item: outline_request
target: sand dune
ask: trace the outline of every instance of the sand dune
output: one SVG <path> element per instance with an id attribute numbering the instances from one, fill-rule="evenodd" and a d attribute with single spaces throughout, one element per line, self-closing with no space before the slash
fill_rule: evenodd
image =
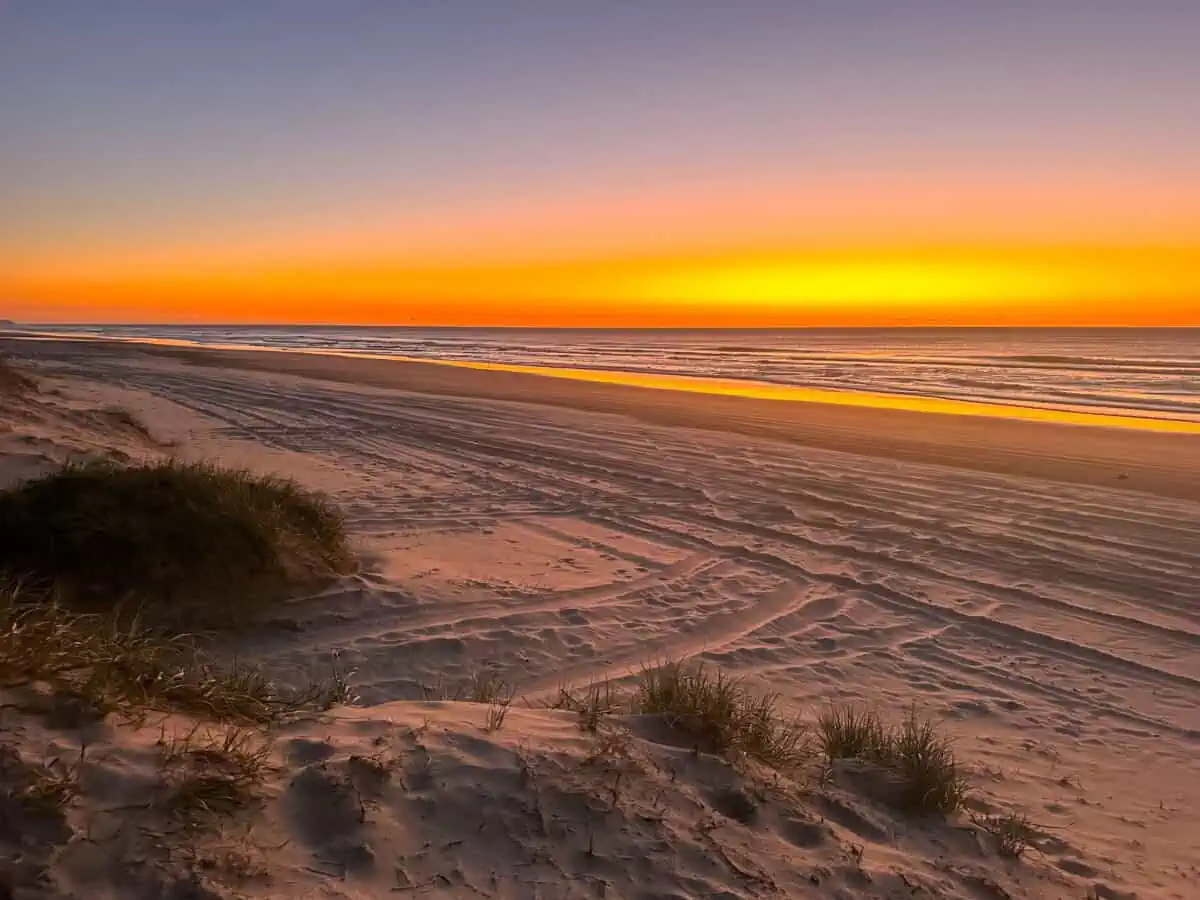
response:
<path id="1" fill-rule="evenodd" d="M 532 703 L 566 685 L 625 678 L 651 657 L 697 656 L 747 677 L 804 715 L 830 700 L 855 700 L 897 711 L 912 703 L 945 719 L 973 773 L 977 809 L 1023 811 L 1055 837 L 1041 856 L 983 875 L 947 860 L 959 852 L 932 835 L 850 808 L 826 810 L 821 824 L 841 837 L 826 846 L 809 824 L 772 819 L 730 839 L 734 862 L 624 826 L 611 865 L 658 847 L 640 894 L 616 871 L 604 876 L 619 896 L 769 896 L 768 881 L 784 896 L 901 896 L 897 870 L 934 896 L 1184 898 L 1200 893 L 1200 442 L 1196 438 L 1009 423 L 965 423 L 864 413 L 789 412 L 792 422 L 751 401 L 663 394 L 644 399 L 582 386 L 534 388 L 487 373 L 403 376 L 391 387 L 381 369 L 295 355 L 263 361 L 249 353 L 200 355 L 56 345 L 38 351 L 56 372 L 122 386 L 124 402 L 186 453 L 285 472 L 330 493 L 345 510 L 366 564 L 362 573 L 287 610 L 288 627 L 266 624 L 234 649 L 295 678 L 335 651 L 354 669 L 364 708 L 344 713 L 347 734 L 447 720 L 433 751 L 464 809 L 496 803 L 495 792 L 520 775 L 519 746 L 564 765 L 544 743 L 580 741 L 561 714 L 518 709 L 501 737 L 467 739 L 461 712 L 414 704 L 433 686 L 487 666 L 513 682 Z M 813 860 L 849 844 L 859 845 L 870 883 L 804 881 Z M 528 839 L 495 859 L 458 863 L 478 895 L 535 896 L 519 880 L 487 886 L 487 871 L 546 842 Z M 422 841 L 463 840 L 441 809 L 424 828 Z M 667 856 L 694 881 L 660 879 Z M 404 876 L 437 887 L 435 871 L 415 867 Z M 569 896 L 562 878 L 540 896 Z M 603 896 L 581 879 L 573 896 Z M 442 885 L 444 897 L 470 894 L 462 885 Z M 736 870 L 763 870 L 758 886 Z"/>

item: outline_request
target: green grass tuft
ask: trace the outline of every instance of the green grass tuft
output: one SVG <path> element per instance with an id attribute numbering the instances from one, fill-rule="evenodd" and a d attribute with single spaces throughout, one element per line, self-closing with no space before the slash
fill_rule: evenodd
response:
<path id="1" fill-rule="evenodd" d="M 840 759 L 856 759 L 883 769 L 895 778 L 899 788 L 898 802 L 907 810 L 924 814 L 936 813 L 949 814 L 960 808 L 966 796 L 967 784 L 951 743 L 932 720 L 921 716 L 913 709 L 899 726 L 886 725 L 874 711 L 853 706 L 834 706 L 822 712 L 818 719 L 818 737 L 827 761 L 831 764 Z"/>
<path id="2" fill-rule="evenodd" d="M 810 754 L 807 730 L 798 720 L 786 718 L 778 711 L 778 697 L 772 694 L 759 695 L 748 690 L 741 681 L 719 671 L 713 672 L 702 664 L 688 665 L 681 661 L 669 661 L 660 665 L 644 667 L 640 674 L 634 699 L 634 710 L 643 714 L 659 715 L 674 727 L 692 737 L 701 748 L 717 754 L 741 753 L 779 769 L 791 768 L 806 760 Z"/>
<path id="3" fill-rule="evenodd" d="M 874 710 L 849 706 L 834 706 L 822 711 L 818 718 L 817 729 L 819 742 L 826 759 L 830 762 L 839 759 L 858 758 L 867 759 L 876 758 L 885 752 L 890 737 L 878 715 Z"/>
<path id="4" fill-rule="evenodd" d="M 109 609 L 121 603 L 157 620 L 221 625 L 284 593 L 288 587 L 348 571 L 353 567 L 341 517 L 327 502 L 286 480 L 203 464 L 164 462 L 122 467 L 99 464 L 70 467 L 0 494 L 0 574 L 20 579 L 73 605 Z"/>
<path id="5" fill-rule="evenodd" d="M 891 754 L 890 762 L 903 778 L 905 805 L 916 812 L 949 814 L 959 809 L 966 795 L 966 780 L 958 764 L 950 740 L 941 734 L 934 722 L 912 710 L 899 728 L 890 746 Z"/>

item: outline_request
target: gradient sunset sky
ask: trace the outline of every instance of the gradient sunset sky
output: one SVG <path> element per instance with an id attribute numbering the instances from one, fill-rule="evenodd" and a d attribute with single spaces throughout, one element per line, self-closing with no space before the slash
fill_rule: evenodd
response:
<path id="1" fill-rule="evenodd" d="M 878 0 L 874 2 L 462 0 L 235 0 L 0 0 L 0 316 L 29 321 L 166 321 L 651 326 L 1129 324 L 1200 324 L 1200 2 L 1196 0 Z"/>

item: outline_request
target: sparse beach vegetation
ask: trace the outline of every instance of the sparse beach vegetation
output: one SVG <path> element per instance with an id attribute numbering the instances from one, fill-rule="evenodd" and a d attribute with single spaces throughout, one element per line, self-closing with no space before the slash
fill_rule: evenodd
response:
<path id="1" fill-rule="evenodd" d="M 121 466 L 99 463 L 66 466 L 57 472 L 0 493 L 0 573 L 71 607 L 107 611 L 118 607 L 158 623 L 211 626 L 241 619 L 300 584 L 326 579 L 351 570 L 353 563 L 340 514 L 327 501 L 291 481 L 208 464 L 169 460 Z"/>
<path id="2" fill-rule="evenodd" d="M 719 754 L 739 752 L 778 769 L 794 768 L 811 756 L 808 728 L 800 720 L 788 718 L 780 711 L 776 694 L 756 694 L 739 679 L 699 663 L 674 660 L 643 667 L 637 679 L 633 707 L 637 713 L 660 716 L 671 725 L 693 738 L 702 749 Z"/>
<path id="3" fill-rule="evenodd" d="M 840 760 L 855 760 L 881 770 L 896 781 L 896 799 L 905 808 L 918 813 L 952 814 L 960 808 L 966 795 L 967 785 L 961 764 L 957 760 L 952 743 L 933 720 L 920 714 L 913 707 L 899 724 L 885 723 L 874 710 L 851 705 L 831 706 L 819 714 L 817 722 L 818 739 L 828 764 L 832 766 Z"/>

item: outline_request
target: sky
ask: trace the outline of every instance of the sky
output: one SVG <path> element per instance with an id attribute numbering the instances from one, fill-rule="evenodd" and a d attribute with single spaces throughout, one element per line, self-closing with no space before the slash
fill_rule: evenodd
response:
<path id="1" fill-rule="evenodd" d="M 554 0 L 209 0 L 203 3 L 119 0 L 0 0 L 0 317 L 29 321 L 256 322 L 614 326 L 1039 325 L 1200 325 L 1200 3 L 1195 0 L 841 0 L 653 0 L 571 3 Z"/>

